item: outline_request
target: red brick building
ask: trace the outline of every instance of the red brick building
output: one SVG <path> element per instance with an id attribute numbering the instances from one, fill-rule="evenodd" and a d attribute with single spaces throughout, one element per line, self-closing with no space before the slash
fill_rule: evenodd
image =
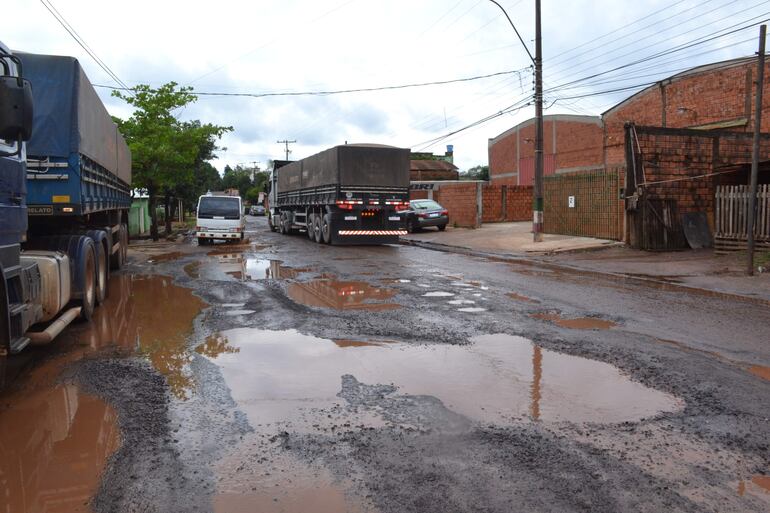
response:
<path id="1" fill-rule="evenodd" d="M 442 160 L 410 160 L 410 181 L 459 180 L 459 172 L 457 166 L 450 162 Z"/>
<path id="2" fill-rule="evenodd" d="M 675 218 L 687 212 L 704 212 L 712 228 L 714 224 L 716 187 L 723 184 L 745 183 L 747 138 L 753 130 L 757 69 L 756 58 L 740 58 L 697 67 L 672 76 L 642 90 L 603 113 L 601 117 L 558 115 L 544 117 L 545 205 L 546 232 L 579 235 L 607 236 L 627 240 L 633 219 L 629 220 L 626 202 L 619 203 L 619 188 L 638 197 L 640 191 Z M 530 184 L 534 166 L 534 119 L 530 119 L 489 140 L 490 177 L 493 184 Z M 770 80 L 766 80 L 762 110 L 770 109 Z M 770 132 L 770 118 L 763 116 L 761 132 Z M 630 124 L 640 127 L 638 137 L 631 130 L 629 139 L 626 126 Z M 770 162 L 770 156 L 763 142 L 761 160 Z M 765 170 L 760 177 L 760 183 L 770 180 Z M 595 221 L 599 214 L 604 216 L 600 227 Z M 764 73 L 770 77 L 770 62 Z M 560 179 L 564 173 L 574 177 Z"/>
<path id="3" fill-rule="evenodd" d="M 602 119 L 597 116 L 563 115 L 546 115 L 544 119 L 544 172 L 546 176 L 555 174 L 581 171 L 595 169 L 603 165 L 603 138 Z M 534 155 L 535 119 L 529 119 L 489 140 L 488 144 L 490 180 L 494 185 L 532 185 L 534 174 Z"/>

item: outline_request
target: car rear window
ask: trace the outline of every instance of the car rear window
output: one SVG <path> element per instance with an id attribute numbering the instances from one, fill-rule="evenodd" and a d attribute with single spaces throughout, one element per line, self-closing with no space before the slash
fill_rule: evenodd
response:
<path id="1" fill-rule="evenodd" d="M 226 197 L 207 196 L 200 199 L 198 210 L 198 217 L 204 218 L 223 217 L 227 219 L 240 219 L 240 210 L 238 198 Z"/>
<path id="2" fill-rule="evenodd" d="M 438 209 L 442 208 L 440 204 L 432 200 L 420 200 L 418 201 L 413 201 L 412 204 L 414 208 L 423 209 Z"/>

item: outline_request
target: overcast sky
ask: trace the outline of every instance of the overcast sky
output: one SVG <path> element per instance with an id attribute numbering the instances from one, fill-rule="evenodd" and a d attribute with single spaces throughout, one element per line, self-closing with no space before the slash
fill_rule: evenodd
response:
<path id="1" fill-rule="evenodd" d="M 263 0 L 171 1 L 49 0 L 90 47 L 124 83 L 158 85 L 171 81 L 193 86 L 197 92 L 246 93 L 322 91 L 376 87 L 458 79 L 517 70 L 522 71 L 461 83 L 384 91 L 328 95 L 253 98 L 204 96 L 180 114 L 182 118 L 233 126 L 234 130 L 220 142 L 227 147 L 213 164 L 217 167 L 258 162 L 264 167 L 269 159 L 283 158 L 283 148 L 276 140 L 293 139 L 291 159 L 302 158 L 345 141 L 382 143 L 443 154 L 447 144 L 454 144 L 455 162 L 462 170 L 487 162 L 487 140 L 535 114 L 531 105 L 429 145 L 423 144 L 512 106 L 525 104 L 533 86 L 530 59 L 502 12 L 490 0 Z M 546 114 L 573 113 L 598 115 L 634 91 L 605 92 L 648 83 L 695 65 L 754 54 L 757 48 L 758 28 L 753 27 L 730 34 L 724 33 L 770 18 L 770 2 L 743 0 L 640 0 L 635 2 L 611 0 L 543 0 L 543 35 Z M 117 85 L 72 38 L 39 0 L 4 0 L 3 15 L 2 41 L 16 51 L 77 56 L 93 84 Z M 534 56 L 534 0 L 498 0 L 504 6 Z M 104 89 L 97 88 L 110 113 L 124 118 L 131 114 L 127 106 Z M 711 37 L 715 39 L 589 79 L 587 77 Z M 580 78 L 578 84 L 548 90 Z"/>

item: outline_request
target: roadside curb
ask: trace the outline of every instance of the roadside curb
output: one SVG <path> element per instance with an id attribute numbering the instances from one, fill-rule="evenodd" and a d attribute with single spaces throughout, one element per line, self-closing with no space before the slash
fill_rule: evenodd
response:
<path id="1" fill-rule="evenodd" d="M 520 255 L 479 251 L 461 247 L 431 242 L 427 242 L 404 239 L 399 239 L 400 244 L 431 250 L 484 258 L 495 261 L 521 264 L 587 276 L 593 276 L 612 279 L 618 281 L 637 283 L 662 290 L 684 292 L 710 297 L 746 302 L 770 307 L 770 300 L 762 298 L 714 290 L 645 277 L 621 273 L 588 269 L 566 264 L 546 262 L 534 257 Z"/>

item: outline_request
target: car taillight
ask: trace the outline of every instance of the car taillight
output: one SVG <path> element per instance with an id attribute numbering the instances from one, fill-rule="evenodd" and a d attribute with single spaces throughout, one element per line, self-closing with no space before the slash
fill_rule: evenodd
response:
<path id="1" fill-rule="evenodd" d="M 417 215 L 419 216 L 417 217 L 422 218 L 427 218 L 427 214 L 423 213 L 421 213 Z"/>
<path id="2" fill-rule="evenodd" d="M 447 211 L 446 209 L 441 211 L 441 215 L 448 216 L 448 209 Z"/>

